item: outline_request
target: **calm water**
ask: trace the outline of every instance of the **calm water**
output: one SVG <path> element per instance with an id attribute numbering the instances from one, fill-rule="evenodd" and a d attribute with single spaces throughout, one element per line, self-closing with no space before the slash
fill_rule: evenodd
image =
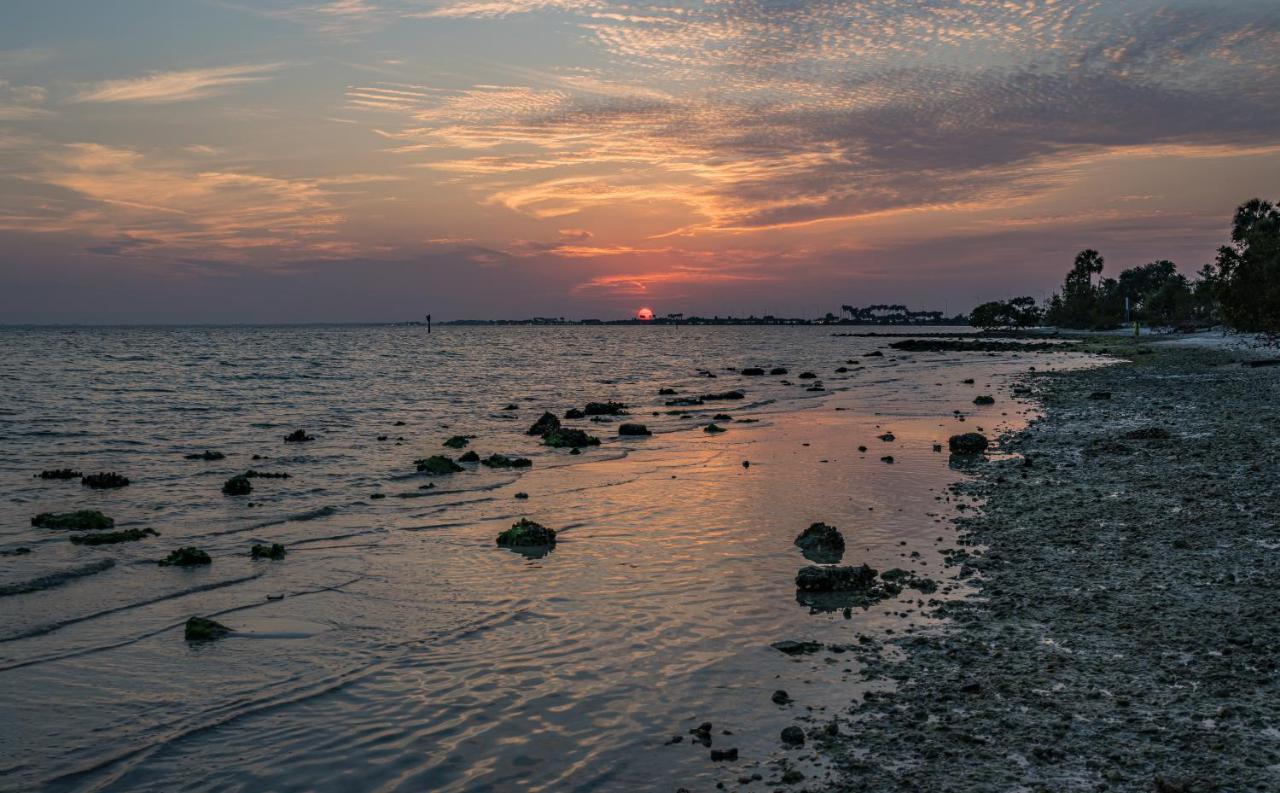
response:
<path id="1" fill-rule="evenodd" d="M 845 563 L 909 566 L 941 577 L 937 550 L 950 544 L 944 486 L 960 477 L 931 446 L 959 429 L 1017 427 L 1025 418 L 1004 383 L 1045 356 L 897 355 L 881 339 L 839 338 L 820 328 L 521 328 L 309 327 L 305 328 L 0 329 L 0 550 L 32 549 L 28 555 L 0 557 L 0 586 L 31 582 L 51 574 L 82 574 L 39 592 L 0 596 L 0 787 L 17 790 L 566 790 L 705 789 L 759 769 L 781 754 L 777 733 L 804 713 L 835 714 L 857 692 L 856 663 L 822 654 L 793 660 L 768 646 L 781 638 L 842 642 L 924 623 L 909 597 L 852 615 L 813 612 L 796 602 L 792 578 L 804 561 L 791 542 L 815 519 L 839 525 L 848 541 Z M 575 422 L 605 441 L 579 456 L 541 447 L 523 432 L 538 415 L 609 398 L 625 402 L 657 435 L 619 441 L 614 423 Z M 432 480 L 415 474 L 413 464 L 454 434 L 475 434 L 474 450 L 529 456 L 535 465 L 522 475 L 480 468 Z M 162 536 L 114 546 L 75 547 L 62 532 L 30 527 L 34 513 L 102 509 L 122 528 L 148 527 Z M 558 529 L 561 542 L 551 554 L 533 559 L 495 547 L 495 534 L 523 515 Z M 709 403 L 688 419 L 666 414 L 660 386 L 691 395 L 742 388 L 743 401 Z M 32 476 L 44 468 L 125 473 L 133 484 L 105 492 Z M 715 723 L 716 746 L 740 749 L 738 764 L 712 764 L 703 746 L 664 743 L 704 720 Z M 215 616 L 238 633 L 218 642 L 189 646 L 180 626 L 192 614 Z M 222 481 L 247 468 L 291 474 L 288 480 L 257 479 L 251 497 L 222 496 Z M 184 544 L 205 548 L 215 562 L 198 569 L 160 568 L 154 561 Z M 725 371 L 748 365 L 787 366 L 791 383 Z M 280 562 L 250 561 L 254 542 L 283 542 L 290 554 Z M 719 411 L 759 422 L 721 422 L 729 431 L 715 437 L 700 430 Z M 317 436 L 310 444 L 286 444 L 281 438 L 297 427 Z M 797 704 L 780 708 L 768 698 L 777 687 L 789 690 Z M 183 459 L 207 448 L 228 455 L 217 463 Z M 819 373 L 825 392 L 806 391 L 805 369 Z M 974 393 L 995 393 L 996 406 L 974 408 Z"/>

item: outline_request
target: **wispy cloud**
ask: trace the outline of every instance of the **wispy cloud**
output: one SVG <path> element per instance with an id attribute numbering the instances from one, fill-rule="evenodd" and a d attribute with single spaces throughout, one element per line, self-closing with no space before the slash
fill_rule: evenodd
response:
<path id="1" fill-rule="evenodd" d="M 258 64 L 156 72 L 137 77 L 114 79 L 97 83 L 73 97 L 73 101 L 85 103 L 144 103 L 153 104 L 191 101 L 223 94 L 237 86 L 266 80 L 285 65 L 281 63 Z"/>

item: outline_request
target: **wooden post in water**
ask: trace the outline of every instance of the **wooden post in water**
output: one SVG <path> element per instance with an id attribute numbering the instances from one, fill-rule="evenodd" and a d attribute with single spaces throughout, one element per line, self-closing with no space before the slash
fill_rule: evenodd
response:
<path id="1" fill-rule="evenodd" d="M 432 318 L 431 314 L 427 314 L 426 317 L 427 325 L 428 329 L 428 333 L 431 333 Z"/>

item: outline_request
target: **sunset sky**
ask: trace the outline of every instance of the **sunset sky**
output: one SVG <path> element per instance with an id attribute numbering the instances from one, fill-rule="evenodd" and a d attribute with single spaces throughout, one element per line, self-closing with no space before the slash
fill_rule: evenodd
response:
<path id="1" fill-rule="evenodd" d="M 734 0 L 613 2 L 605 0 L 4 0 L 0 28 L 0 322 L 270 322 L 524 316 L 620 317 L 645 304 L 662 313 L 817 315 L 845 304 L 892 302 L 959 313 L 991 297 L 1051 292 L 1080 248 L 1099 248 L 1112 272 L 1157 258 L 1173 258 L 1188 275 L 1213 257 L 1236 205 L 1248 197 L 1280 198 L 1280 4 L 1274 0 L 1081 2 L 1042 0 Z"/>

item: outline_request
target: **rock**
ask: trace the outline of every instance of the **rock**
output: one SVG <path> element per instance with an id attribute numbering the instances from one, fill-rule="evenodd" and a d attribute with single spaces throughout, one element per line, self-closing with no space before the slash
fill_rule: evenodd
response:
<path id="1" fill-rule="evenodd" d="M 816 521 L 795 538 L 794 544 L 800 548 L 804 556 L 812 561 L 823 563 L 832 563 L 837 562 L 842 558 L 845 548 L 845 541 L 838 528 Z"/>
<path id="2" fill-rule="evenodd" d="M 951 436 L 948 442 L 950 453 L 967 455 L 980 454 L 988 448 L 989 443 L 987 438 L 979 433 L 971 432 Z"/>
<path id="3" fill-rule="evenodd" d="M 683 397 L 676 399 L 664 402 L 666 406 L 695 406 L 704 404 L 703 399 L 696 397 Z"/>
<path id="4" fill-rule="evenodd" d="M 659 396 L 674 395 L 678 392 L 672 388 L 660 388 L 658 392 Z"/>
<path id="5" fill-rule="evenodd" d="M 566 448 L 577 449 L 583 447 L 599 445 L 600 441 L 597 437 L 591 436 L 581 429 L 567 428 L 562 427 L 547 433 L 543 437 L 543 444 L 555 448 Z"/>
<path id="6" fill-rule="evenodd" d="M 780 736 L 783 744 L 794 747 L 803 746 L 805 742 L 805 735 L 803 729 L 795 725 L 791 725 L 783 729 Z"/>
<path id="7" fill-rule="evenodd" d="M 979 395 L 974 398 L 973 404 L 978 405 L 989 405 L 994 404 L 995 401 L 993 397 L 989 395 Z"/>
<path id="8" fill-rule="evenodd" d="M 446 475 L 463 471 L 464 469 L 447 456 L 439 455 L 433 455 L 427 458 L 416 460 L 414 464 L 418 472 L 433 476 Z"/>
<path id="9" fill-rule="evenodd" d="M 80 510 L 75 512 L 65 513 L 41 513 L 30 519 L 33 527 L 64 530 L 95 530 L 108 529 L 114 527 L 114 520 L 97 510 Z"/>
<path id="10" fill-rule="evenodd" d="M 713 421 L 722 421 L 726 422 L 733 421 L 733 417 L 729 414 L 723 413 L 718 413 L 712 416 Z"/>
<path id="11" fill-rule="evenodd" d="M 801 782 L 806 778 L 805 774 L 797 769 L 788 769 L 780 776 L 780 782 L 785 785 L 791 785 Z"/>
<path id="12" fill-rule="evenodd" d="M 643 424 L 633 423 L 624 423 L 618 427 L 618 435 L 623 436 L 649 436 L 653 433 Z"/>
<path id="13" fill-rule="evenodd" d="M 788 374 L 788 370 L 784 367 L 775 367 L 770 370 L 769 374 L 773 376 L 780 376 Z"/>
<path id="14" fill-rule="evenodd" d="M 891 442 L 896 440 L 896 436 L 891 432 L 887 432 L 878 436 L 881 441 L 887 442 Z"/>
<path id="15" fill-rule="evenodd" d="M 379 492 L 375 492 L 370 495 L 370 499 L 375 500 L 380 500 L 386 498 L 386 494 Z"/>
<path id="16" fill-rule="evenodd" d="M 893 568 L 881 574 L 881 578 L 886 584 L 887 594 L 896 595 L 905 587 L 915 589 L 924 594 L 931 594 L 937 591 L 939 585 L 931 579 L 919 577 L 916 573 L 899 568 Z"/>
<path id="17" fill-rule="evenodd" d="M 1120 437 L 1130 440 L 1152 440 L 1169 439 L 1172 435 L 1166 430 L 1159 427 L 1147 427 L 1134 430 L 1125 433 Z"/>
<path id="18" fill-rule="evenodd" d="M 1087 397 L 1091 400 L 1110 400 L 1112 395 L 1110 391 L 1094 391 Z"/>
<path id="19" fill-rule="evenodd" d="M 740 374 L 747 376 L 763 376 L 765 372 L 764 368 L 754 367 L 748 367 L 740 370 Z"/>
<path id="20" fill-rule="evenodd" d="M 124 487 L 130 484 L 130 480 L 126 477 L 113 472 L 91 474 L 81 478 L 81 485 L 95 489 L 108 489 Z"/>
<path id="21" fill-rule="evenodd" d="M 556 531 L 548 528 L 526 518 L 521 518 L 518 522 L 514 523 L 511 528 L 499 534 L 496 541 L 499 546 L 514 548 L 529 548 L 553 546 L 556 544 Z"/>
<path id="22" fill-rule="evenodd" d="M 962 381 L 963 384 L 971 385 L 975 384 L 975 380 L 972 378 L 967 378 L 963 380 Z"/>
<path id="23" fill-rule="evenodd" d="M 862 357 L 883 357 L 884 353 L 878 350 L 868 352 Z"/>
<path id="24" fill-rule="evenodd" d="M 105 532 L 83 535 L 72 535 L 68 538 L 73 544 L 91 546 L 120 543 L 140 540 L 150 536 L 159 536 L 158 532 L 150 528 L 142 529 L 135 528 L 114 532 Z"/>
<path id="25" fill-rule="evenodd" d="M 745 468 L 749 468 L 751 464 L 749 460 L 745 460 L 743 461 L 742 462 L 742 467 Z"/>
<path id="26" fill-rule="evenodd" d="M 284 436 L 284 440 L 287 442 L 309 442 L 315 440 L 314 436 L 309 435 L 302 429 L 298 429 L 288 435 Z"/>
<path id="27" fill-rule="evenodd" d="M 461 455 L 458 459 L 459 462 L 466 463 L 473 463 L 480 462 L 480 458 L 477 452 L 470 450 Z"/>
<path id="28" fill-rule="evenodd" d="M 785 705 L 790 704 L 793 700 L 785 690 L 776 690 L 771 697 L 772 702 L 778 705 Z"/>
<path id="29" fill-rule="evenodd" d="M 529 494 L 525 492 L 518 492 L 514 494 L 514 498 L 521 500 L 526 500 L 529 498 Z"/>
<path id="30" fill-rule="evenodd" d="M 1120 442 L 1108 439 L 1095 439 L 1084 449 L 1084 453 L 1088 455 L 1108 455 L 1125 456 L 1134 454 L 1134 449 Z"/>
<path id="31" fill-rule="evenodd" d="M 796 575 L 795 583 L 798 590 L 815 592 L 854 591 L 870 590 L 876 583 L 877 571 L 866 564 L 855 566 L 826 567 L 813 565 L 802 568 Z"/>
<path id="32" fill-rule="evenodd" d="M 559 429 L 561 425 L 559 418 L 549 412 L 544 412 L 540 418 L 527 430 L 526 434 L 536 436 L 544 435 L 552 430 Z"/>
<path id="33" fill-rule="evenodd" d="M 211 564 L 211 559 L 207 553 L 201 549 L 194 547 L 183 547 L 170 553 L 167 558 L 158 562 L 159 566 L 198 566 Z"/>
<path id="34" fill-rule="evenodd" d="M 197 616 L 191 616 L 185 624 L 184 633 L 186 641 L 205 641 L 218 639 L 231 632 L 229 628 L 213 620 Z"/>
<path id="35" fill-rule="evenodd" d="M 581 449 L 577 447 L 572 447 L 569 452 L 570 455 L 581 455 Z"/>
<path id="36" fill-rule="evenodd" d="M 745 397 L 743 391 L 734 390 L 719 393 L 705 394 L 700 399 L 704 401 L 715 401 L 740 400 Z"/>
<path id="37" fill-rule="evenodd" d="M 503 412 L 507 412 L 518 411 L 519 408 L 517 404 L 513 403 L 509 403 L 501 409 Z"/>
<path id="38" fill-rule="evenodd" d="M 714 423 L 711 423 L 704 427 L 704 432 L 712 434 L 721 433 L 725 432 L 726 430 Z"/>
<path id="39" fill-rule="evenodd" d="M 467 446 L 469 443 L 471 436 L 455 435 L 444 441 L 442 445 L 448 448 L 457 449 L 461 449 Z"/>
<path id="40" fill-rule="evenodd" d="M 934 443 L 932 446 L 932 450 L 936 453 L 943 451 L 943 445 L 939 443 Z"/>
<path id="41" fill-rule="evenodd" d="M 509 457 L 500 453 L 495 453 L 481 461 L 483 465 L 492 468 L 522 468 L 531 467 L 532 461 L 526 458 L 516 457 Z"/>
<path id="42" fill-rule="evenodd" d="M 841 366 L 833 370 L 837 373 L 846 373 L 850 370 L 845 366 Z"/>
<path id="43" fill-rule="evenodd" d="M 253 488 L 249 478 L 243 475 L 237 475 L 232 477 L 224 482 L 222 489 L 223 494 L 231 496 L 241 496 L 250 494 Z"/>
<path id="44" fill-rule="evenodd" d="M 816 653 L 821 650 L 823 645 L 819 642 L 805 641 L 783 640 L 771 644 L 771 647 L 787 655 L 799 655 Z"/>
<path id="45" fill-rule="evenodd" d="M 817 375 L 810 371 L 805 371 L 798 375 L 798 379 L 816 379 Z"/>
<path id="46" fill-rule="evenodd" d="M 710 752 L 710 757 L 713 762 L 737 761 L 739 755 L 737 747 L 728 749 L 712 749 Z"/>
<path id="47" fill-rule="evenodd" d="M 246 478 L 251 479 L 257 478 L 268 479 L 288 479 L 291 475 L 286 472 L 261 472 L 254 469 L 250 469 L 242 475 Z"/>
<path id="48" fill-rule="evenodd" d="M 585 415 L 590 416 L 613 415 L 611 416 L 624 415 L 627 413 L 627 406 L 623 403 L 611 401 L 605 402 L 590 402 L 585 405 L 584 410 Z"/>
<path id="49" fill-rule="evenodd" d="M 83 473 L 67 468 L 62 469 L 46 470 L 40 472 L 36 477 L 45 480 L 65 480 L 81 478 Z"/>
<path id="50" fill-rule="evenodd" d="M 891 455 L 887 455 L 880 458 L 881 462 L 888 464 L 892 464 L 895 462 L 895 458 Z"/>
<path id="51" fill-rule="evenodd" d="M 216 461 L 225 459 L 225 454 L 215 451 L 207 450 L 203 452 L 184 455 L 186 460 L 191 460 Z"/>
<path id="52" fill-rule="evenodd" d="M 864 453 L 868 451 L 867 447 L 863 445 L 859 445 L 857 448 L 859 452 Z"/>
<path id="53" fill-rule="evenodd" d="M 250 554 L 252 559 L 282 560 L 285 556 L 287 552 L 284 546 L 279 543 L 273 543 L 269 545 L 261 544 L 254 544 L 251 549 Z"/>
<path id="54" fill-rule="evenodd" d="M 577 408 L 572 408 L 565 412 L 564 417 L 566 419 L 580 419 L 584 418 L 586 414 L 581 410 Z"/>
<path id="55" fill-rule="evenodd" d="M 982 686 L 980 682 L 976 680 L 969 680 L 960 685 L 959 689 L 962 693 L 971 694 L 977 694 L 982 692 Z"/>

